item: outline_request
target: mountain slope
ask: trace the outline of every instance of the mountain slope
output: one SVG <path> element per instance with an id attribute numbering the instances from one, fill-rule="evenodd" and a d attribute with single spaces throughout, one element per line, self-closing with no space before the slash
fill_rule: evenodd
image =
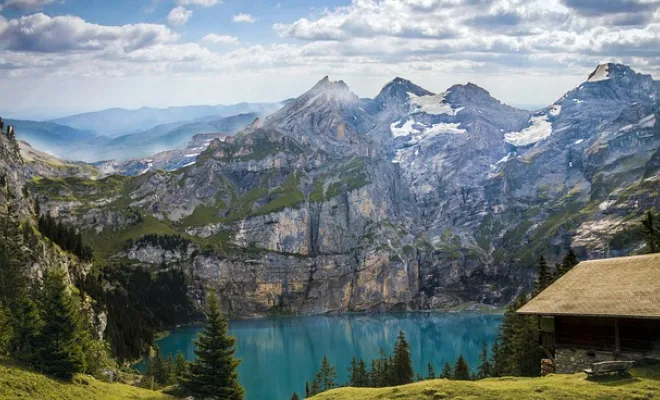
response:
<path id="1" fill-rule="evenodd" d="M 0 398 L 7 400 L 30 399 L 55 400 L 86 400 L 90 399 L 101 400 L 123 400 L 127 399 L 140 400 L 166 400 L 174 398 L 160 392 L 152 391 L 118 383 L 106 383 L 84 376 L 74 379 L 74 383 L 65 383 L 28 370 L 15 364 L 0 359 Z"/>
<path id="2" fill-rule="evenodd" d="M 614 380 L 588 380 L 584 374 L 566 375 L 552 375 L 540 378 L 515 378 L 511 377 L 473 381 L 431 380 L 393 388 L 374 389 L 370 388 L 344 388 L 332 390 L 313 397 L 314 400 L 369 400 L 398 398 L 412 400 L 455 399 L 489 400 L 493 399 L 512 400 L 523 400 L 539 398 L 558 399 L 582 399 L 589 400 L 604 399 L 621 400 L 633 398 L 652 398 L 660 388 L 658 381 L 660 374 L 657 369 L 641 369 L 633 371 L 631 378 L 614 378 Z"/>
<path id="3" fill-rule="evenodd" d="M 182 266 L 203 286 L 218 289 L 229 312 L 241 316 L 288 312 L 317 313 L 347 311 L 436 309 L 478 303 L 496 306 L 505 303 L 533 282 L 536 260 L 542 254 L 554 261 L 572 245 L 582 258 L 626 254 L 639 248 L 639 239 L 626 231 L 648 207 L 660 209 L 660 126 L 657 122 L 659 82 L 614 63 L 602 74 L 568 93 L 552 105 L 534 114 L 504 105 L 475 84 L 456 85 L 437 95 L 397 78 L 373 100 L 357 98 L 344 83 L 325 79 L 276 113 L 225 140 L 215 140 L 189 166 L 173 172 L 151 171 L 134 178 L 108 179 L 95 183 L 42 180 L 33 182 L 32 188 L 40 193 L 42 206 L 90 232 L 88 239 L 110 257 L 157 265 L 164 259 Z M 179 234 L 187 241 L 185 249 L 166 249 L 127 242 L 151 232 Z"/>

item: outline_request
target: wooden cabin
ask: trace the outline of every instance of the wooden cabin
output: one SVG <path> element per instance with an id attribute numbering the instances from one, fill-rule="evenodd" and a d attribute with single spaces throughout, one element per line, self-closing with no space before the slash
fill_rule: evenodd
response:
<path id="1" fill-rule="evenodd" d="M 646 255 L 587 261 L 582 262 L 518 310 L 518 314 L 540 316 L 541 346 L 554 356 L 555 372 L 560 373 L 573 373 L 589 367 L 594 362 L 624 360 L 640 361 L 646 359 L 660 360 L 660 254 Z"/>

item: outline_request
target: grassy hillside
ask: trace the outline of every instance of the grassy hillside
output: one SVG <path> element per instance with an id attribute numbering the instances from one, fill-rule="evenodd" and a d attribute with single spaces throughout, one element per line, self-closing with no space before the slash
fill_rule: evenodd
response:
<path id="1" fill-rule="evenodd" d="M 172 400 L 173 398 L 162 393 L 138 388 L 129 385 L 104 383 L 91 378 L 77 379 L 77 383 L 68 383 L 52 379 L 25 369 L 7 361 L 0 360 L 0 399 L 4 400 L 27 399 L 52 400 Z"/>
<path id="2" fill-rule="evenodd" d="M 629 377 L 608 377 L 596 379 L 587 379 L 585 374 L 565 375 L 555 375 L 543 378 L 499 378 L 472 382 L 440 380 L 426 381 L 401 387 L 377 389 L 342 388 L 324 393 L 312 398 L 316 400 L 382 400 L 386 399 L 431 400 L 449 399 L 456 400 L 529 400 L 533 399 L 574 400 L 635 400 L 660 399 L 660 369 L 638 369 Z"/>

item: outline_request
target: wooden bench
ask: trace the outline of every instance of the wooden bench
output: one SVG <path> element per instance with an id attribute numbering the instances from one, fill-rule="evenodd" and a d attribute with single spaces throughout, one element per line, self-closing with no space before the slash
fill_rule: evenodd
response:
<path id="1" fill-rule="evenodd" d="M 619 374 L 623 374 L 627 373 L 634 363 L 634 361 L 606 361 L 592 364 L 591 368 L 583 370 L 590 376 L 599 375 L 615 373 Z"/>

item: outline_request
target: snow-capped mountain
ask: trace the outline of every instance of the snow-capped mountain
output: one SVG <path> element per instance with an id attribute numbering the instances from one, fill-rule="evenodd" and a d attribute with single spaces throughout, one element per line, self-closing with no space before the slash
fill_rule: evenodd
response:
<path id="1" fill-rule="evenodd" d="M 554 260 L 571 245 L 585 258 L 627 254 L 640 244 L 628 229 L 648 207 L 660 209 L 660 83 L 625 66 L 605 63 L 553 104 L 534 113 L 507 106 L 474 84 L 458 85 L 433 93 L 399 77 L 386 85 L 375 99 L 360 99 L 342 82 L 325 79 L 272 115 L 254 122 L 235 136 L 212 141 L 190 166 L 173 172 L 150 170 L 138 177 L 108 183 L 107 194 L 92 185 L 67 186 L 56 180 L 35 181 L 33 190 L 41 194 L 41 208 L 100 234 L 98 240 L 117 238 L 116 232 L 142 232 L 146 215 L 164 231 L 175 232 L 208 246 L 191 245 L 172 259 L 202 285 L 217 288 L 231 312 L 242 316 L 287 311 L 314 313 L 341 311 L 442 308 L 468 303 L 503 304 L 533 281 L 533 266 L 540 254 Z M 166 249 L 126 250 L 125 243 L 115 243 L 114 257 L 158 265 L 165 258 Z"/>

